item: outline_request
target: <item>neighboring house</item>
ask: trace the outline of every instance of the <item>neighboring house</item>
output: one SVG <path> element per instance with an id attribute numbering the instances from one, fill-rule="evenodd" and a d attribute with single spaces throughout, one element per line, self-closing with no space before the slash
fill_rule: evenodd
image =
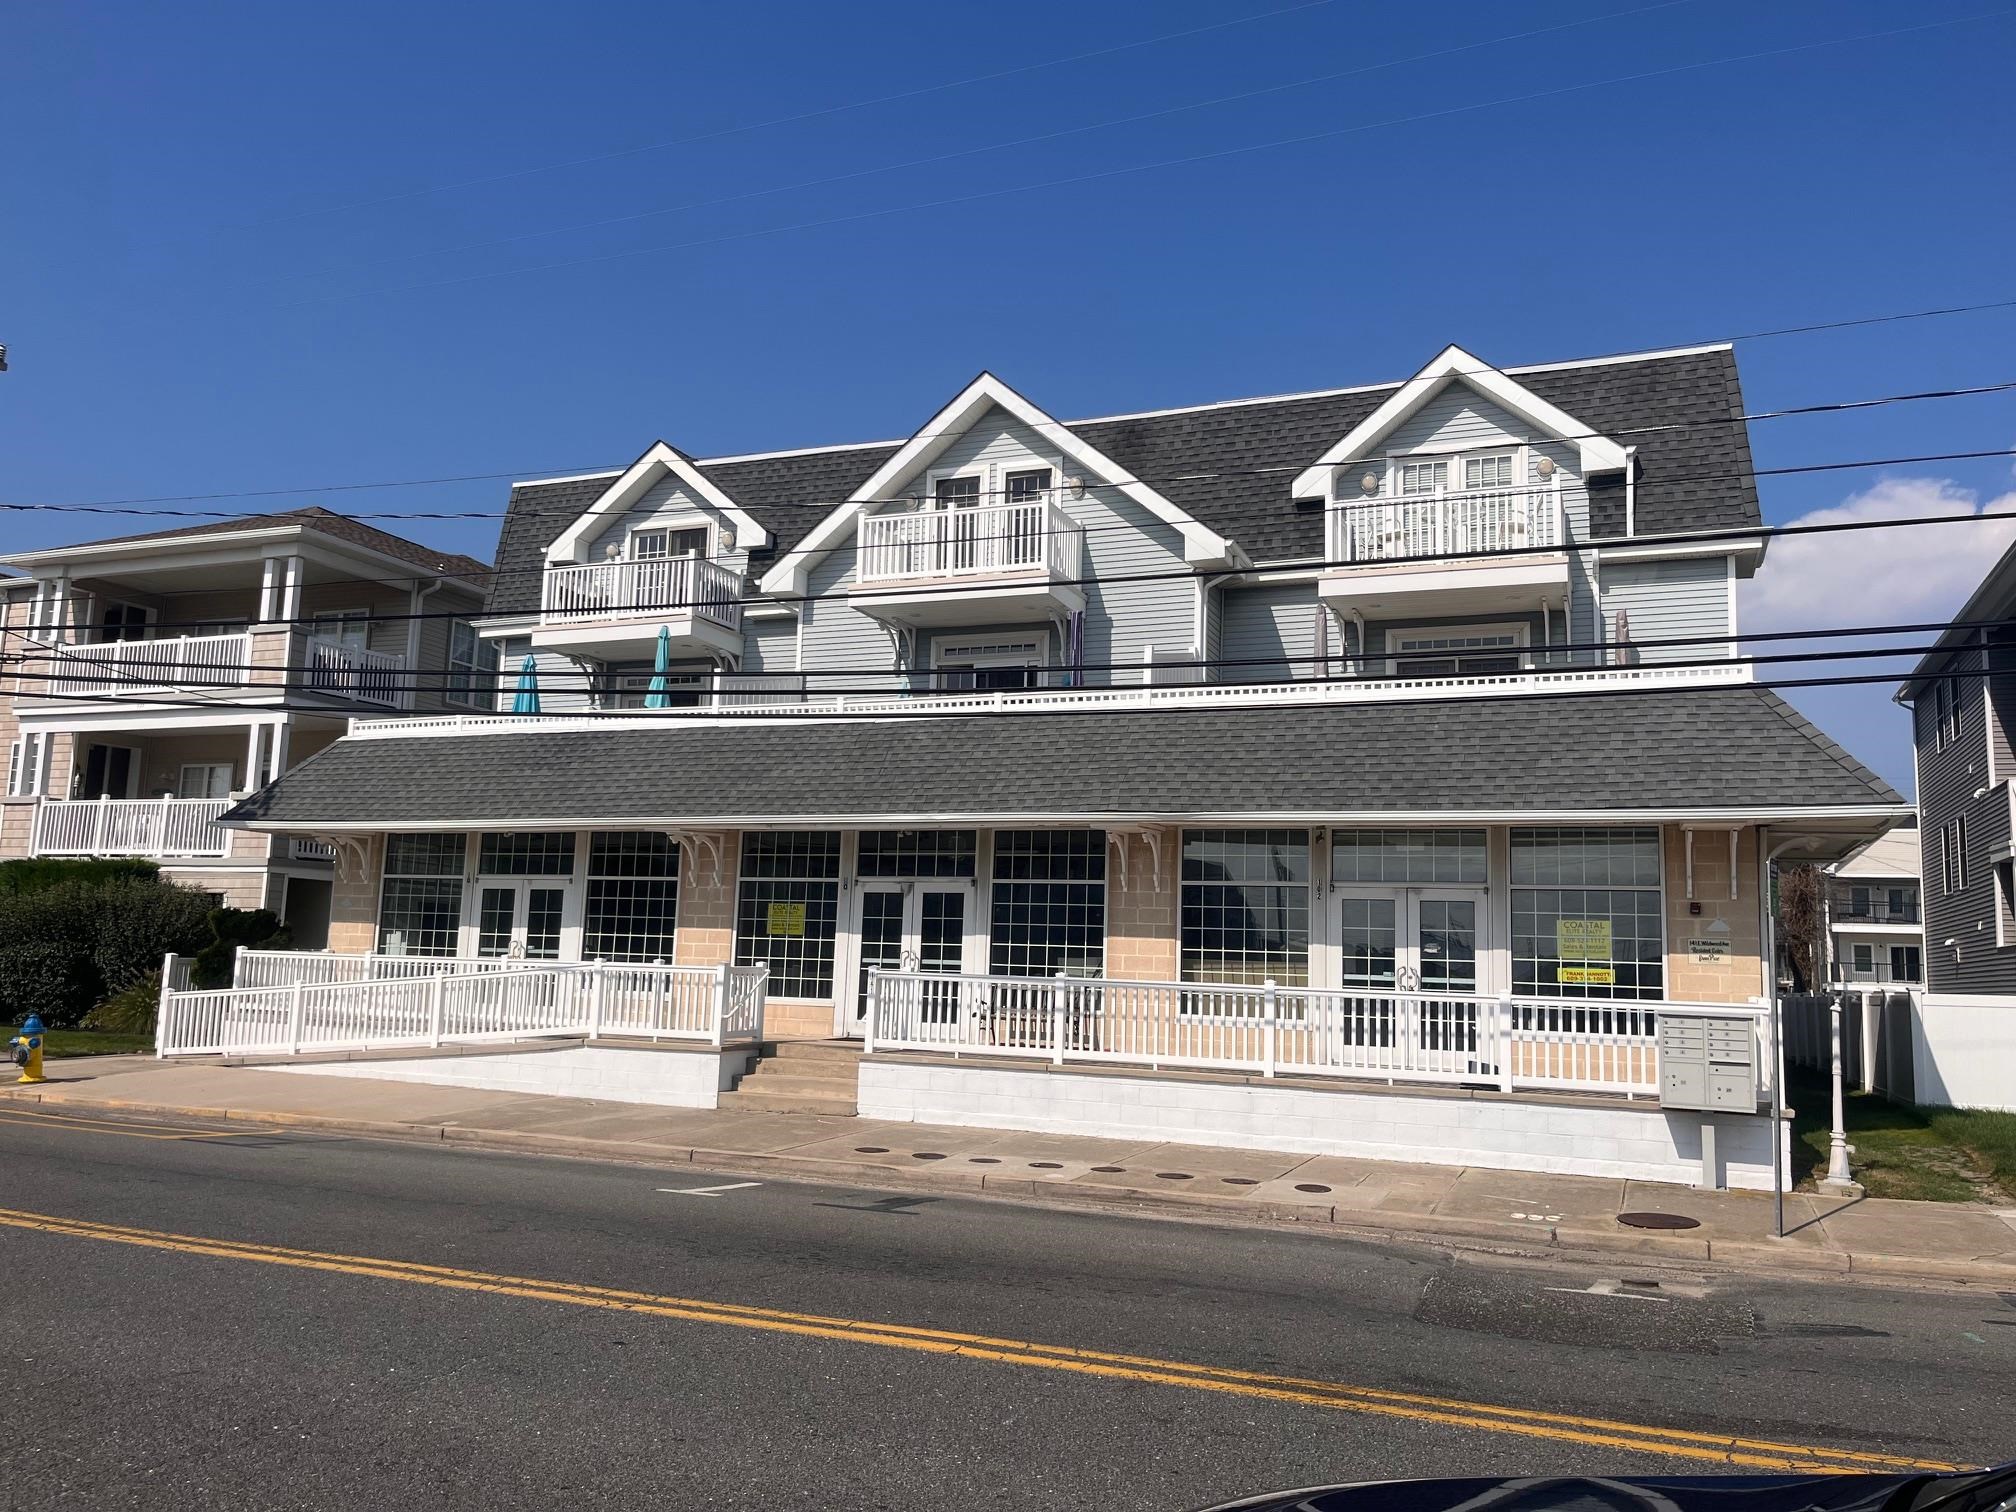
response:
<path id="1" fill-rule="evenodd" d="M 1764 553 L 1733 353 L 1719 346 L 1499 370 L 1452 346 L 1406 382 L 1063 422 L 984 374 L 902 440 L 701 459 L 659 442 L 624 471 L 515 486 L 482 634 L 536 669 L 541 715 L 370 720 L 226 816 L 250 832 L 308 836 L 340 852 L 332 948 L 389 955 L 768 967 L 767 1035 L 867 1039 L 859 1107 L 890 1116 L 1140 1132 L 1204 1139 L 1646 1175 L 1716 1158 L 1701 1115 L 1660 1114 L 1651 1037 L 1660 1021 L 1707 1015 L 1710 1051 L 1757 1050 L 1770 858 L 1838 857 L 1904 817 L 1903 800 L 1765 688 L 1735 656 L 1735 589 Z M 1360 1091 L 1345 1135 L 1326 1124 L 1346 1103 L 1283 1112 L 1268 1081 L 1222 1119 L 1189 1091 L 1073 1090 L 1072 1059 L 1168 1067 L 1535 1089 L 1560 1126 L 1513 1125 L 1452 1093 L 1418 1117 Z M 1051 1078 L 996 1066 L 920 1081 L 910 1053 L 1054 1058 Z M 1755 1185 L 1769 1142 L 1742 1118 L 1722 1157 Z"/>
<path id="2" fill-rule="evenodd" d="M 1840 985 L 1920 985 L 1923 981 L 1923 926 L 1920 909 L 1919 832 L 1915 827 L 1900 827 L 1868 843 L 1841 861 L 1826 868 L 1824 906 L 1827 925 L 1828 981 Z"/>
<path id="3" fill-rule="evenodd" d="M 2012 733 L 2016 731 L 2016 631 L 1972 628 L 2016 618 L 2016 547 L 2000 559 L 1897 694 L 1912 711 L 1924 876 L 1925 991 L 1920 1018 L 1916 1093 L 1920 1101 L 2016 1109 L 2016 860 L 2016 829 L 2010 812 L 2016 796 Z"/>
<path id="4" fill-rule="evenodd" d="M 230 804 L 340 737 L 352 715 L 412 710 L 488 711 L 494 706 L 495 654 L 468 626 L 487 585 L 487 564 L 420 545 L 328 511 L 313 508 L 13 554 L 0 560 L 24 574 L 0 580 L 0 742 L 7 750 L 6 786 L 0 798 L 0 857 L 128 855 L 157 858 L 167 876 L 234 906 L 274 908 L 304 944 L 320 944 L 327 927 L 332 870 L 327 846 L 228 830 L 213 822 Z M 432 675 L 458 664 L 465 673 Z"/>

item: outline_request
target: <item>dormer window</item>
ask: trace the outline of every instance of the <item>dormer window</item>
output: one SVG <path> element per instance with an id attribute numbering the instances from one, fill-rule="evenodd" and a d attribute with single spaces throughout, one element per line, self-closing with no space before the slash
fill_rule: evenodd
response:
<path id="1" fill-rule="evenodd" d="M 935 497 L 938 507 L 942 509 L 974 507 L 980 502 L 981 479 L 976 475 L 968 476 L 939 478 L 935 485 Z"/>
<path id="2" fill-rule="evenodd" d="M 1513 455 L 1506 452 L 1463 457 L 1464 485 L 1465 490 L 1475 490 L 1510 487 L 1513 482 Z"/>
<path id="3" fill-rule="evenodd" d="M 1042 501 L 1051 488 L 1052 471 L 1048 468 L 1041 468 L 1009 472 L 1005 478 L 1007 501 L 1011 504 L 1037 503 Z"/>
<path id="4" fill-rule="evenodd" d="M 630 555 L 632 560 L 657 560 L 675 556 L 703 556 L 708 554 L 708 530 L 704 527 L 683 529 L 647 529 L 633 532 L 630 537 Z"/>
<path id="5" fill-rule="evenodd" d="M 1398 469 L 1399 492 L 1404 496 L 1428 495 L 1445 491 L 1448 485 L 1449 464 L 1446 460 L 1400 462 Z"/>

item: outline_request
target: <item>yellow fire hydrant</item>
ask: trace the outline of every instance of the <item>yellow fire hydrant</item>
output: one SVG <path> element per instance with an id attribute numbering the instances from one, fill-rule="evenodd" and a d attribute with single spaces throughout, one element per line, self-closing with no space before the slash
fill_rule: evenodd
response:
<path id="1" fill-rule="evenodd" d="M 45 1080 L 43 1068 L 44 1052 L 44 1027 L 38 1016 L 31 1014 L 24 1022 L 19 1033 L 9 1042 L 14 1062 L 22 1068 L 18 1081 L 22 1083 L 39 1083 Z"/>

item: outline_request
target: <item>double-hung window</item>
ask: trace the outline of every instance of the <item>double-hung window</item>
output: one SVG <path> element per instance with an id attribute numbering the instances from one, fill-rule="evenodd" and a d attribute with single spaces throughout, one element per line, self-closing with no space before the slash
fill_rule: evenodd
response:
<path id="1" fill-rule="evenodd" d="M 317 612 L 312 618 L 313 638 L 352 649 L 365 649 L 368 645 L 371 615 L 368 609 L 358 608 Z"/>
<path id="2" fill-rule="evenodd" d="M 1397 465 L 1397 492 L 1403 496 L 1417 496 L 1437 494 L 1447 490 L 1449 478 L 1449 463 L 1447 459 L 1403 461 Z"/>
<path id="3" fill-rule="evenodd" d="M 8 758 L 6 796 L 19 798 L 40 796 L 46 791 L 50 752 L 50 736 L 45 732 L 25 732 L 10 743 Z"/>
<path id="4" fill-rule="evenodd" d="M 1476 490 L 1510 488 L 1514 481 L 1514 455 L 1510 451 L 1467 456 L 1463 458 L 1463 486 L 1465 490 Z"/>
<path id="5" fill-rule="evenodd" d="M 980 501 L 981 479 L 976 475 L 939 478 L 934 485 L 935 501 L 940 508 L 961 508 L 977 506 Z"/>
<path id="6" fill-rule="evenodd" d="M 1007 473 L 1005 479 L 1006 500 L 1011 504 L 1041 503 L 1050 488 L 1052 474 L 1049 468 L 1015 470 Z"/>
<path id="7" fill-rule="evenodd" d="M 496 644 L 481 637 L 471 622 L 458 620 L 451 624 L 449 661 L 450 673 L 443 695 L 448 702 L 475 708 L 489 709 L 494 705 L 498 670 L 498 652 Z"/>

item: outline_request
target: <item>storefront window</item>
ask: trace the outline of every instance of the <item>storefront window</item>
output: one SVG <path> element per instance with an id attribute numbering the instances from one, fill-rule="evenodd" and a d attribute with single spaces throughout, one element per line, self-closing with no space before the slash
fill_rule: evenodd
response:
<path id="1" fill-rule="evenodd" d="M 858 840 L 857 875 L 862 878 L 972 878 L 976 871 L 976 832 L 971 830 L 893 830 L 889 831 L 862 831 Z"/>
<path id="2" fill-rule="evenodd" d="M 386 955 L 454 956 L 458 950 L 466 841 L 461 834 L 388 835 L 379 912 L 378 949 Z"/>
<path id="3" fill-rule="evenodd" d="M 1547 997 L 1657 999 L 1664 995 L 1664 938 L 1660 886 L 1660 843 L 1657 829 L 1552 828 L 1511 832 L 1511 903 L 1513 990 Z"/>
<path id="4" fill-rule="evenodd" d="M 1181 974 L 1184 981 L 1253 985 L 1270 978 L 1287 987 L 1308 984 L 1309 909 L 1309 835 L 1304 829 L 1185 830 L 1181 866 Z"/>
<path id="5" fill-rule="evenodd" d="M 677 843 L 658 831 L 633 833 L 598 833 L 591 835 L 583 921 L 583 959 L 636 962 L 673 960 L 678 897 L 680 852 Z"/>
<path id="6" fill-rule="evenodd" d="M 832 998 L 840 868 L 840 835 L 836 832 L 792 831 L 745 834 L 738 900 L 736 963 L 770 968 L 769 994 L 776 998 L 828 999 Z"/>
<path id="7" fill-rule="evenodd" d="M 574 871 L 575 837 L 574 832 L 531 832 L 527 833 L 484 833 L 480 838 L 478 871 L 485 876 L 569 876 Z"/>
<path id="8" fill-rule="evenodd" d="M 996 975 L 1047 976 L 1061 972 L 1093 978 L 1101 974 L 1106 916 L 1106 836 L 1103 830 L 1003 831 L 995 834 L 991 907 L 990 971 Z"/>
<path id="9" fill-rule="evenodd" d="M 1486 832 L 1481 829 L 1443 830 L 1336 829 L 1332 836 L 1332 879 L 1341 883 L 1435 883 L 1483 885 L 1487 880 Z"/>

